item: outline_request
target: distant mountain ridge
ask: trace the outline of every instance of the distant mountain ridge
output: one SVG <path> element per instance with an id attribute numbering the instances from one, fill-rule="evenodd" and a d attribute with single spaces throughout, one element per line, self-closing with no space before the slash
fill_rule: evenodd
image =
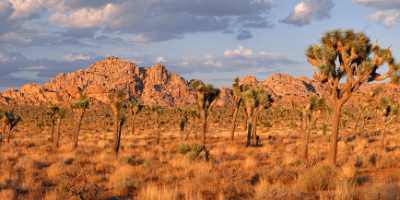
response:
<path id="1" fill-rule="evenodd" d="M 180 107 L 192 105 L 195 101 L 194 92 L 189 86 L 189 82 L 177 74 L 169 72 L 164 65 L 159 64 L 149 67 L 139 67 L 135 64 L 126 60 L 115 57 L 108 57 L 89 66 L 88 68 L 69 73 L 63 73 L 58 75 L 48 82 L 43 84 L 29 84 L 23 85 L 19 90 L 11 89 L 6 90 L 0 94 L 0 104 L 6 104 L 8 101 L 14 104 L 35 105 L 54 103 L 68 103 L 75 100 L 79 97 L 78 87 L 87 86 L 87 96 L 96 102 L 103 103 L 107 102 L 108 91 L 112 89 L 119 88 L 128 90 L 130 95 L 135 97 L 147 105 L 156 105 L 174 107 Z M 245 76 L 240 79 L 241 84 L 259 85 L 270 91 L 280 103 L 289 103 L 292 101 L 306 101 L 310 95 L 319 95 L 322 87 L 318 82 L 304 77 L 296 78 L 286 74 L 278 73 L 270 76 L 267 79 L 259 81 L 253 76 Z M 231 92 L 230 88 L 221 88 L 221 96 L 216 104 L 222 106 L 227 105 L 232 103 Z M 400 91 L 399 86 L 391 86 L 387 92 L 396 92 Z M 375 87 L 367 84 L 364 88 Z"/>

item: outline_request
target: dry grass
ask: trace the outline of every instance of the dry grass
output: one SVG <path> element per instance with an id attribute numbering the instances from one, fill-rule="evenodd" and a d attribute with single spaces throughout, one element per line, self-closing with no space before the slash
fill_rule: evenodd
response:
<path id="1" fill-rule="evenodd" d="M 230 141 L 229 129 L 219 127 L 215 124 L 210 126 L 207 148 L 210 152 L 209 161 L 197 157 L 193 158 L 191 148 L 201 142 L 192 136 L 187 141 L 183 141 L 175 127 L 164 127 L 161 136 L 161 143 L 157 146 L 152 129 L 138 129 L 137 135 L 130 135 L 127 127 L 124 127 L 120 156 L 116 157 L 112 152 L 112 133 L 91 124 L 83 129 L 78 150 L 73 150 L 71 143 L 71 128 L 64 130 L 61 148 L 57 149 L 48 142 L 48 129 L 32 134 L 23 134 L 34 129 L 28 124 L 17 127 L 16 138 L 10 143 L 3 143 L 0 147 L 0 199 L 44 199 L 48 200 L 59 199 L 117 199 L 162 200 L 175 199 L 179 200 L 266 199 L 283 199 L 287 200 L 298 199 L 335 199 L 339 200 L 356 199 L 362 200 L 377 199 L 399 199 L 399 172 L 400 149 L 395 147 L 400 141 L 395 135 L 388 135 L 390 151 L 383 153 L 379 152 L 379 141 L 370 138 L 380 138 L 371 132 L 347 142 L 340 141 L 337 168 L 325 164 L 328 152 L 326 135 L 313 134 L 310 146 L 310 158 L 307 164 L 301 159 L 302 141 L 295 131 L 282 125 L 278 127 L 259 128 L 263 146 L 245 148 L 245 134 L 240 127 L 234 141 Z M 350 133 L 345 130 L 340 133 L 343 138 L 349 137 Z"/>

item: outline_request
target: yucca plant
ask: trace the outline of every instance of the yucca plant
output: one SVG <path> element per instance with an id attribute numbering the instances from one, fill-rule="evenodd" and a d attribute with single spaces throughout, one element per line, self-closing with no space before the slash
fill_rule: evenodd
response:
<path id="1" fill-rule="evenodd" d="M 185 140 L 188 140 L 191 132 L 193 132 L 195 135 L 196 140 L 198 138 L 197 129 L 197 125 L 196 127 L 197 122 L 200 118 L 198 111 L 197 112 L 196 108 L 188 107 L 190 108 L 185 109 L 185 115 L 187 116 L 190 127 L 186 135 Z"/>
<path id="2" fill-rule="evenodd" d="M 188 112 L 184 109 L 179 108 L 177 109 L 177 113 L 178 113 L 180 118 L 179 121 L 179 128 L 181 139 L 185 138 L 184 137 L 186 128 L 189 122 L 189 116 Z"/>
<path id="3" fill-rule="evenodd" d="M 109 92 L 109 101 L 111 109 L 113 114 L 114 122 L 114 146 L 113 148 L 116 155 L 118 155 L 120 147 L 121 141 L 122 128 L 126 120 L 125 111 L 126 113 L 126 96 L 123 90 L 113 90 Z"/>
<path id="4" fill-rule="evenodd" d="M 213 87 L 212 85 L 208 84 L 204 84 L 203 82 L 199 81 L 194 81 L 191 83 L 191 87 L 196 91 L 196 101 L 197 107 L 202 123 L 203 144 L 205 147 L 206 143 L 207 123 L 208 116 L 213 104 L 218 97 L 220 92 L 220 90 Z"/>
<path id="5" fill-rule="evenodd" d="M 391 98 L 387 97 L 383 97 L 382 99 L 381 97 L 380 109 L 381 107 L 381 112 L 383 119 L 382 127 L 383 125 L 382 132 L 381 142 L 382 150 L 384 151 L 386 147 L 385 142 L 386 132 L 386 128 L 398 117 L 399 111 L 399 105 L 394 102 Z"/>
<path id="6" fill-rule="evenodd" d="M 22 119 L 21 117 L 17 115 L 12 111 L 6 112 L 8 111 L 1 111 L 0 114 L 0 119 L 2 122 L 2 127 L 3 125 L 2 131 L 2 135 L 6 136 L 7 134 L 7 142 L 11 142 L 10 141 L 12 135 L 12 131 Z M 2 143 L 3 137 L 4 136 L 0 136 L 0 143 Z"/>
<path id="7" fill-rule="evenodd" d="M 160 106 L 156 105 L 151 105 L 153 106 L 149 106 L 148 109 L 150 112 L 154 121 L 155 128 L 156 134 L 156 144 L 160 144 L 161 140 L 161 134 L 162 130 L 161 129 L 162 119 L 164 116 L 166 112 L 166 109 Z"/>
<path id="8" fill-rule="evenodd" d="M 308 159 L 308 154 L 310 138 L 311 133 L 314 122 L 318 119 L 318 114 L 325 108 L 326 104 L 325 105 L 325 100 L 316 96 L 311 96 L 306 106 L 303 111 L 302 116 L 302 123 L 303 131 L 305 132 L 304 139 L 304 145 L 303 158 L 306 162 Z"/>
<path id="9" fill-rule="evenodd" d="M 130 120 L 131 130 L 131 134 L 134 135 L 135 133 L 135 128 L 136 128 L 135 124 L 137 115 L 142 111 L 144 107 L 139 101 L 134 98 L 130 98 L 128 101 L 128 107 L 130 115 L 131 121 Z"/>
<path id="10" fill-rule="evenodd" d="M 87 97 L 85 93 L 85 89 L 81 88 L 78 88 L 80 97 L 79 96 L 79 100 L 71 104 L 71 107 L 74 112 L 77 116 L 77 120 L 75 130 L 73 139 L 74 141 L 74 148 L 77 148 L 78 146 L 79 139 L 79 135 L 83 119 L 88 108 L 89 108 L 90 104 L 89 98 Z"/>
<path id="11" fill-rule="evenodd" d="M 232 124 L 231 135 L 231 139 L 233 142 L 234 138 L 235 131 L 237 124 L 237 119 L 241 104 L 242 104 L 242 95 L 243 89 L 240 85 L 239 80 L 239 78 L 235 78 L 235 79 L 232 85 L 232 95 L 234 103 L 234 110 Z"/>
<path id="12" fill-rule="evenodd" d="M 272 95 L 260 87 L 251 87 L 247 86 L 243 88 L 242 96 L 243 104 L 245 109 L 247 121 L 247 139 L 246 146 L 250 146 L 252 143 L 252 139 L 255 146 L 259 145 L 259 139 L 257 135 L 257 121 L 260 114 L 263 110 L 268 109 L 272 105 L 273 101 Z"/>
<path id="13" fill-rule="evenodd" d="M 7 125 L 6 121 L 5 117 L 6 119 L 5 111 L 1 110 L 0 111 L 0 118 L 1 126 L 0 141 L 0 145 L 3 141 L 3 137 L 5 136 L 6 132 Z"/>
<path id="14" fill-rule="evenodd" d="M 62 108 L 59 108 L 57 111 L 57 134 L 55 143 L 57 148 L 59 148 L 60 144 L 61 134 L 61 129 L 62 123 L 66 115 L 66 110 Z"/>
<path id="15" fill-rule="evenodd" d="M 57 119 L 57 113 L 60 108 L 57 106 L 53 104 L 49 104 L 48 108 L 47 115 L 50 121 L 51 128 L 51 132 L 50 137 L 51 142 L 54 142 L 54 136 L 55 126 Z"/>
<path id="16" fill-rule="evenodd" d="M 330 102 L 334 112 L 332 120 L 332 133 L 331 138 L 330 161 L 332 165 L 336 165 L 337 149 L 339 126 L 343 106 L 355 92 L 359 90 L 360 86 L 365 83 L 380 80 L 391 79 L 393 83 L 398 81 L 397 73 L 399 66 L 394 60 L 390 49 L 384 49 L 377 45 L 371 43 L 368 37 L 363 33 L 351 31 L 336 30 L 326 33 L 321 39 L 321 43 L 309 47 L 306 52 L 307 61 L 314 67 L 318 69 L 314 77 L 325 87 L 324 94 Z M 384 74 L 377 73 L 379 69 L 386 64 L 389 70 Z"/>

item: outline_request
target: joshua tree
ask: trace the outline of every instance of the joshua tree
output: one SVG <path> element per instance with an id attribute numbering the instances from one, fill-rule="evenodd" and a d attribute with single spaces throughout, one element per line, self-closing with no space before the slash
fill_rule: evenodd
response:
<path id="1" fill-rule="evenodd" d="M 131 126 L 131 132 L 133 136 L 135 133 L 135 124 L 136 118 L 138 113 L 142 111 L 144 106 L 138 102 L 135 98 L 130 98 L 128 103 L 128 107 L 131 117 L 131 122 L 130 120 Z"/>
<path id="2" fill-rule="evenodd" d="M 159 144 L 160 144 L 161 140 L 161 131 L 162 118 L 166 111 L 163 107 L 155 105 L 151 106 L 149 106 L 148 109 L 151 114 L 154 121 L 155 128 L 156 134 L 156 143 Z"/>
<path id="3" fill-rule="evenodd" d="M 303 159 L 306 161 L 308 160 L 308 150 L 310 139 L 311 130 L 313 126 L 313 122 L 317 120 L 318 116 L 314 115 L 317 114 L 324 108 L 325 104 L 325 102 L 323 98 L 319 98 L 315 96 L 312 96 L 312 98 L 311 96 L 307 105 L 303 111 L 302 118 L 303 118 L 302 127 L 303 125 L 303 130 L 304 132 L 305 130 Z"/>
<path id="4" fill-rule="evenodd" d="M 59 108 L 57 112 L 58 119 L 57 120 L 57 132 L 56 143 L 56 147 L 59 148 L 60 144 L 61 132 L 61 128 L 62 122 L 65 117 L 66 113 L 65 109 L 61 108 Z"/>
<path id="5" fill-rule="evenodd" d="M 181 139 L 183 139 L 185 130 L 188 124 L 189 120 L 189 114 L 187 110 L 178 108 L 178 110 L 177 110 L 179 115 L 180 115 L 179 125 L 179 129 L 181 137 Z"/>
<path id="6" fill-rule="evenodd" d="M 126 120 L 125 113 L 125 95 L 123 91 L 121 90 L 112 90 L 109 95 L 109 99 L 114 119 L 114 152 L 118 155 L 120 147 L 121 138 L 122 128 Z"/>
<path id="7" fill-rule="evenodd" d="M 395 120 L 398 115 L 399 111 L 399 106 L 394 103 L 393 100 L 387 97 L 383 97 L 381 100 L 381 104 L 380 105 L 383 118 L 383 122 L 382 124 L 383 128 L 382 129 L 382 135 L 381 140 L 382 150 L 384 151 L 386 147 L 385 144 L 386 130 L 387 126 L 388 126 Z"/>
<path id="8" fill-rule="evenodd" d="M 79 100 L 75 102 L 71 105 L 72 109 L 73 110 L 74 110 L 77 115 L 77 122 L 74 135 L 74 148 L 77 148 L 78 146 L 79 139 L 79 135 L 83 118 L 86 112 L 90 105 L 89 99 L 88 98 L 85 93 L 85 89 L 79 87 L 78 89 L 79 91 L 80 96 Z"/>
<path id="9" fill-rule="evenodd" d="M 202 126 L 203 142 L 202 140 L 204 147 L 206 144 L 207 122 L 209 111 L 211 110 L 213 102 L 215 102 L 215 101 L 219 95 L 220 91 L 220 90 L 213 87 L 212 85 L 208 84 L 204 84 L 203 82 L 199 81 L 193 81 L 191 84 L 192 88 L 194 88 L 196 92 L 196 98 L 197 108 L 200 115 L 200 117 L 202 121 Z"/>
<path id="10" fill-rule="evenodd" d="M 321 40 L 321 44 L 312 45 L 307 49 L 306 54 L 307 59 L 310 64 L 318 69 L 314 77 L 321 82 L 326 87 L 327 93 L 325 94 L 328 98 L 334 111 L 332 122 L 332 130 L 331 141 L 330 160 L 331 164 L 336 165 L 337 149 L 339 126 L 341 115 L 343 105 L 347 102 L 354 92 L 358 91 L 361 85 L 368 82 L 383 80 L 389 78 L 393 81 L 397 81 L 396 72 L 398 67 L 393 58 L 390 49 L 383 49 L 375 44 L 371 44 L 369 38 L 363 33 L 357 33 L 350 30 L 348 31 L 336 30 L 325 34 Z M 380 74 L 376 71 L 385 64 L 388 64 L 388 71 L 384 74 Z"/>
<path id="11" fill-rule="evenodd" d="M 5 136 L 6 132 L 7 125 L 6 121 L 6 117 L 5 112 L 6 111 L 0 110 L 0 120 L 1 124 L 2 128 L 1 126 L 0 139 L 0 145 L 3 141 L 3 136 Z"/>
<path id="12" fill-rule="evenodd" d="M 54 142 L 54 136 L 55 126 L 57 119 L 57 112 L 58 112 L 60 108 L 57 106 L 53 104 L 51 104 L 48 106 L 48 110 L 47 114 L 50 120 L 51 126 L 51 139 L 50 137 L 51 142 Z"/>
<path id="13" fill-rule="evenodd" d="M 242 92 L 242 88 L 239 83 L 239 78 L 237 78 L 234 81 L 233 85 L 232 83 L 232 94 L 234 102 L 234 110 L 232 123 L 231 136 L 231 140 L 234 140 L 235 128 L 236 130 L 237 123 L 237 119 L 241 103 L 242 103 L 242 99 L 241 95 L 243 91 Z"/>
<path id="14" fill-rule="evenodd" d="M 2 134 L 0 137 L 0 143 L 2 143 L 3 137 L 3 136 L 2 135 L 9 135 L 7 137 L 7 142 L 10 142 L 12 131 L 21 120 L 21 117 L 13 113 L 15 112 L 12 111 L 8 112 L 0 111 L 0 120 L 1 120 L 3 125 L 2 130 Z"/>
<path id="15" fill-rule="evenodd" d="M 259 140 L 256 132 L 257 120 L 259 116 L 262 111 L 269 108 L 273 102 L 272 96 L 262 88 L 260 87 L 245 87 L 242 94 L 242 98 L 247 117 L 247 141 L 246 146 L 250 146 L 253 138 L 254 144 L 254 145 L 258 145 L 259 144 Z"/>

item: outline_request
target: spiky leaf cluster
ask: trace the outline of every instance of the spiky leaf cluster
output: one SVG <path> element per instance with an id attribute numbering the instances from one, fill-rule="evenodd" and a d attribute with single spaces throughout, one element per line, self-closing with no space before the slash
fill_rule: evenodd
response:
<path id="1" fill-rule="evenodd" d="M 252 115 L 254 112 L 256 108 L 260 108 L 264 109 L 269 108 L 274 101 L 271 94 L 260 87 L 243 87 L 245 88 L 242 93 L 241 91 L 241 95 L 243 102 L 243 103 L 248 114 Z"/>
<path id="2" fill-rule="evenodd" d="M 128 100 L 128 107 L 130 110 L 132 114 L 136 114 L 143 110 L 144 106 L 144 105 L 140 103 L 137 99 L 132 98 Z"/>
<path id="3" fill-rule="evenodd" d="M 66 114 L 66 113 L 65 109 L 62 108 L 54 104 L 50 104 L 48 107 L 48 109 L 47 116 L 48 114 L 51 119 L 52 119 L 56 116 L 61 117 L 59 118 L 64 118 Z"/>
<path id="4" fill-rule="evenodd" d="M 318 96 L 311 96 L 309 99 L 308 106 L 307 104 L 307 109 L 311 111 L 322 110 L 326 108 L 327 108 L 327 106 L 324 98 L 316 97 Z"/>
<path id="5" fill-rule="evenodd" d="M 337 30 L 326 33 L 321 40 L 321 44 L 311 46 L 307 49 L 306 54 L 309 63 L 319 69 L 319 77 L 324 83 L 330 79 L 339 79 L 345 77 L 351 81 L 356 77 L 361 82 L 367 82 L 389 78 L 393 81 L 397 81 L 397 72 L 399 65 L 395 63 L 390 49 L 384 49 L 375 44 L 372 44 L 367 36 L 363 33 L 350 30 L 345 31 L 341 30 Z M 376 71 L 385 64 L 387 64 L 389 69 L 386 74 L 380 74 Z"/>
<path id="6" fill-rule="evenodd" d="M 196 92 L 196 99 L 197 105 L 200 109 L 205 110 L 206 110 L 209 108 L 210 108 L 212 102 L 217 99 L 218 95 L 219 97 L 220 90 L 213 87 L 212 85 L 208 84 L 204 84 L 203 82 L 199 81 L 193 81 L 191 85 L 191 86 Z"/>
<path id="7" fill-rule="evenodd" d="M 89 107 L 90 103 L 89 98 L 88 98 L 85 96 L 81 96 L 79 100 L 75 102 L 71 105 L 73 109 L 87 109 Z"/>
<path id="8" fill-rule="evenodd" d="M 385 117 L 394 116 L 398 114 L 399 112 L 399 105 L 396 104 L 393 100 L 388 97 L 382 97 L 380 101 L 380 106 L 382 110 L 382 112 Z"/>
<path id="9" fill-rule="evenodd" d="M 7 125 L 10 131 L 22 120 L 22 118 L 11 111 L 7 112 L 8 111 L 4 111 L 0 112 L 0 119 L 2 120 L 5 125 Z"/>

